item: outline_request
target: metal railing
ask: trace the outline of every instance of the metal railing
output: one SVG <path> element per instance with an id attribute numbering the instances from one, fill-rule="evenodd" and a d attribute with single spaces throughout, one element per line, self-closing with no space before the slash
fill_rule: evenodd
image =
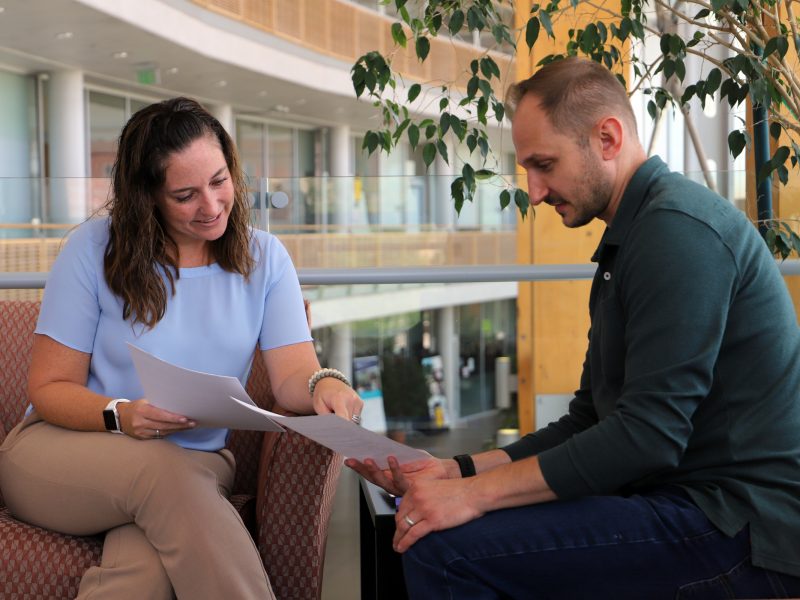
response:
<path id="1" fill-rule="evenodd" d="M 350 285 L 363 284 L 434 283 L 464 283 L 487 282 L 577 280 L 591 279 L 597 267 L 593 264 L 521 265 L 511 265 L 434 267 L 332 269 L 298 269 L 298 275 L 301 285 Z M 44 287 L 48 273 L 36 272 L 21 272 L 19 273 L 0 273 L 0 289 L 39 289 Z M 783 276 L 800 276 L 800 260 L 794 259 L 779 263 L 779 269 Z"/>

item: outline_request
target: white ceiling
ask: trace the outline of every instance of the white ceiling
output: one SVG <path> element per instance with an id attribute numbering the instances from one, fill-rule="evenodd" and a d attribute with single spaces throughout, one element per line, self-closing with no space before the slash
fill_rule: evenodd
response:
<path id="1" fill-rule="evenodd" d="M 347 123 L 359 129 L 376 126 L 377 111 L 370 103 L 356 100 L 349 81 L 350 64 L 316 54 L 253 28 L 202 9 L 185 0 L 0 0 L 0 67 L 24 73 L 47 72 L 56 69 L 77 69 L 83 71 L 87 84 L 118 89 L 146 97 L 191 95 L 205 102 L 232 104 L 238 113 L 324 124 Z M 137 83 L 137 71 L 145 66 L 157 68 L 161 82 L 155 86 Z M 121 52 L 127 53 L 124 58 L 114 58 Z"/>

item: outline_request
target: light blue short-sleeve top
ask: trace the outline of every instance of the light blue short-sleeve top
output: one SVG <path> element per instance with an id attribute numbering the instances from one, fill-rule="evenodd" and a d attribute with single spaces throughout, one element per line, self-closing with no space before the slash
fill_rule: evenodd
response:
<path id="1" fill-rule="evenodd" d="M 256 265 L 248 280 L 238 274 L 225 271 L 218 265 L 180 269 L 180 276 L 175 282 L 175 294 L 169 297 L 164 317 L 151 329 L 122 318 L 123 301 L 106 286 L 103 267 L 104 254 L 109 236 L 108 218 L 94 218 L 79 226 L 71 235 L 56 260 L 48 277 L 36 331 L 76 350 L 92 354 L 87 385 L 92 391 L 115 398 L 139 399 L 144 395 L 126 343 L 130 342 L 161 359 L 185 368 L 238 378 L 245 385 L 255 348 L 265 350 L 311 340 L 296 272 L 284 247 L 275 237 L 264 231 L 254 229 L 250 246 Z M 170 435 L 166 438 L 185 448 L 214 451 L 224 447 L 228 430 L 199 428 Z"/>

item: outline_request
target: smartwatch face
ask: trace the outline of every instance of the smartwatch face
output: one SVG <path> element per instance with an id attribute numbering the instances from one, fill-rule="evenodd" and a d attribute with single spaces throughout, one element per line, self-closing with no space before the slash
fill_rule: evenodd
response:
<path id="1" fill-rule="evenodd" d="M 105 428 L 110 431 L 117 431 L 116 419 L 114 413 L 114 411 L 110 409 L 105 409 L 107 410 L 103 410 L 103 416 Z"/>

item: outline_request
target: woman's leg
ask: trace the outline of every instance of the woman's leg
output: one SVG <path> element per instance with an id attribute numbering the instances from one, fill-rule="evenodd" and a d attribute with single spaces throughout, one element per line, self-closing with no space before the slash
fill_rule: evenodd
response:
<path id="1" fill-rule="evenodd" d="M 78 600 L 99 600 L 105 598 L 113 598 L 117 600 L 140 600 L 145 597 L 151 600 L 170 600 L 174 597 L 171 583 L 158 554 L 137 525 L 131 523 L 114 528 L 106 533 L 103 549 L 101 564 L 89 568 L 81 579 Z"/>
<path id="2" fill-rule="evenodd" d="M 139 441 L 122 435 L 66 430 L 40 421 L 12 431 L 3 445 L 0 460 L 0 483 L 7 506 L 17 518 L 49 529 L 77 535 L 93 534 L 135 523 L 155 550 L 178 596 L 188 598 L 274 598 L 256 547 L 235 510 L 218 489 L 230 486 L 234 474 L 230 453 L 210 453 L 185 450 L 165 440 Z M 130 576 L 123 586 L 139 591 L 140 597 L 148 597 L 151 572 Z M 96 597 L 114 597 L 104 593 Z"/>
<path id="3" fill-rule="evenodd" d="M 416 543 L 406 554 L 403 561 L 409 595 L 411 599 L 432 597 L 465 600 L 506 598 L 527 599 L 564 598 L 623 599 L 770 597 L 788 597 L 799 592 L 800 580 L 751 566 L 748 529 L 731 539 L 717 530 L 682 491 L 666 490 L 656 494 L 625 497 L 590 497 L 575 501 L 555 502 L 492 512 L 463 526 L 430 534 Z"/>

